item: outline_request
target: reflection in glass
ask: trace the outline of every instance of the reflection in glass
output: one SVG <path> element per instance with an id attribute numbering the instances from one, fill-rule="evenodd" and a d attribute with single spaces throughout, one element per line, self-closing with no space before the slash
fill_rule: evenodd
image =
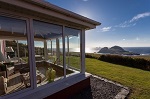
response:
<path id="1" fill-rule="evenodd" d="M 66 63 L 67 67 L 71 69 L 75 69 L 79 71 L 80 71 L 81 66 L 80 63 L 80 32 L 82 31 L 75 29 L 66 27 L 65 30 L 65 36 L 66 34 L 65 39 L 66 43 L 65 41 L 66 47 Z"/>
<path id="2" fill-rule="evenodd" d="M 34 28 L 34 38 L 35 42 L 34 46 L 36 50 L 35 51 L 43 49 L 42 50 L 42 54 L 40 54 L 38 61 L 36 58 L 36 67 L 37 75 L 40 75 L 37 78 L 37 80 L 41 80 L 41 82 L 36 85 L 39 86 L 53 82 L 63 78 L 64 77 L 63 62 L 62 44 L 62 26 L 52 24 L 39 21 L 34 20 L 33 22 Z M 35 57 L 37 56 L 37 52 L 35 52 Z M 71 72 L 72 71 L 68 72 L 71 73 Z"/>
<path id="3" fill-rule="evenodd" d="M 53 40 L 47 40 L 48 44 L 47 42 L 48 46 L 48 58 L 51 63 L 54 63 L 56 59 L 56 39 L 51 39 Z"/>
<path id="4" fill-rule="evenodd" d="M 30 68 L 28 62 L 28 48 L 27 39 L 26 26 L 26 22 L 27 21 L 23 20 L 12 18 L 1 16 L 0 17 L 0 96 L 3 95 L 11 93 L 28 88 L 31 86 L 30 81 L 30 74 L 29 76 Z"/>

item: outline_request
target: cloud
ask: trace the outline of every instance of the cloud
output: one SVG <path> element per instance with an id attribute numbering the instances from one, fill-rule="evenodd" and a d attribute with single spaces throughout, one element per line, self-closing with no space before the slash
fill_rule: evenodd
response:
<path id="1" fill-rule="evenodd" d="M 113 27 L 109 26 L 111 27 L 104 27 L 100 30 L 103 32 L 107 32 L 111 30 L 110 29 Z"/>
<path id="2" fill-rule="evenodd" d="M 123 28 L 135 26 L 137 24 L 135 23 L 130 23 L 126 21 L 125 22 L 115 26 L 113 27 L 119 27 Z"/>
<path id="3" fill-rule="evenodd" d="M 150 12 L 144 12 L 146 13 L 139 14 L 135 16 L 129 21 L 130 23 L 138 20 L 142 18 L 150 16 Z"/>
<path id="4" fill-rule="evenodd" d="M 132 27 L 136 25 L 136 23 L 131 23 L 130 21 L 126 21 L 118 25 L 113 26 L 116 27 L 122 27 L 120 28 Z"/>
<path id="5" fill-rule="evenodd" d="M 106 32 L 112 30 L 110 31 L 114 31 L 115 29 L 116 28 L 123 28 L 132 27 L 136 25 L 138 23 L 136 23 L 139 19 L 147 17 L 150 17 L 150 12 L 146 12 L 144 13 L 138 14 L 134 16 L 134 17 L 129 20 L 125 21 L 124 22 L 114 26 L 102 27 L 104 28 L 100 29 L 102 32 Z M 137 39 L 135 40 L 140 40 L 138 39 Z M 99 32 L 99 31 L 98 30 L 98 32 Z"/>
<path id="6" fill-rule="evenodd" d="M 124 42 L 126 39 L 123 39 Z"/>
<path id="7" fill-rule="evenodd" d="M 135 22 L 142 18 L 144 18 L 150 16 L 150 12 L 146 12 L 144 13 L 138 14 L 128 21 L 126 21 L 118 25 L 114 26 L 115 27 L 119 27 L 123 28 L 135 26 L 137 24 Z"/>

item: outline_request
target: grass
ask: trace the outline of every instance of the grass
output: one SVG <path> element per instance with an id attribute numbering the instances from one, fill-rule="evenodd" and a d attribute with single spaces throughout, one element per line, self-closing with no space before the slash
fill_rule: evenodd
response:
<path id="1" fill-rule="evenodd" d="M 117 82 L 129 87 L 132 91 L 132 92 L 129 97 L 129 98 L 134 99 L 150 99 L 150 72 L 148 71 L 146 71 L 138 69 L 128 67 L 119 65 L 112 64 L 110 63 L 104 62 L 94 59 L 86 58 L 86 71 L 93 74 L 109 79 Z"/>
<path id="2" fill-rule="evenodd" d="M 93 74 L 106 78 L 119 83 L 125 86 L 127 86 L 131 89 L 131 93 L 129 97 L 131 99 L 150 99 L 150 73 L 149 71 L 139 70 L 141 69 L 132 68 L 120 65 L 117 65 L 101 61 L 96 59 L 86 58 L 86 71 Z M 70 56 L 69 58 L 70 62 L 70 66 L 77 68 L 80 68 L 79 63 L 80 65 L 80 57 Z M 150 58 L 150 56 L 145 56 L 147 57 L 142 56 L 134 57 L 135 58 L 144 58 L 149 60 Z M 93 56 L 98 57 L 101 55 L 93 54 Z M 68 58 L 66 56 L 66 62 Z"/>
<path id="3" fill-rule="evenodd" d="M 71 67 L 75 67 L 75 68 L 80 69 L 80 57 L 72 56 L 69 57 L 69 66 L 71 66 Z M 66 60 L 67 62 L 68 60 Z M 68 58 L 67 58 L 68 59 Z"/>

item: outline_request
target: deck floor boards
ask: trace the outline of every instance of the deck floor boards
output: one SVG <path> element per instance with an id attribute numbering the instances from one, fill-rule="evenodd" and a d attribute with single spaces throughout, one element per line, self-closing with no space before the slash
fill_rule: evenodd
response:
<path id="1" fill-rule="evenodd" d="M 8 77 L 7 89 L 7 93 L 11 93 L 16 91 L 21 90 L 25 88 L 25 85 L 21 82 L 20 75 L 21 75 L 18 71 L 18 73 L 13 74 Z"/>

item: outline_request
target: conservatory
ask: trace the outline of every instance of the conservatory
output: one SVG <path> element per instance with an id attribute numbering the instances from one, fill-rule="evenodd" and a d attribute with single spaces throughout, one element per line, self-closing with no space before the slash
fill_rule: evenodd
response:
<path id="1" fill-rule="evenodd" d="M 82 16 L 56 6 L 42 0 L 14 0 L 13 2 L 9 0 L 0 0 L 0 98 L 6 98 L 17 99 L 19 98 L 24 99 L 28 98 L 33 99 L 41 98 L 40 99 L 48 97 L 78 83 L 79 82 L 84 81 L 87 77 L 85 73 L 85 30 L 94 29 L 98 25 L 100 25 L 100 23 Z"/>

